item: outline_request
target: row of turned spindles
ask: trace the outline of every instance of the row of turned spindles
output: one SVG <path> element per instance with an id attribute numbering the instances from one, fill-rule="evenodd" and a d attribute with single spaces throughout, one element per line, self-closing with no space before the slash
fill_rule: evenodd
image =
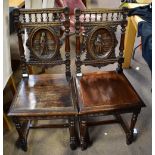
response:
<path id="1" fill-rule="evenodd" d="M 62 14 L 63 13 L 42 13 L 38 14 L 36 13 L 32 14 L 30 13 L 28 14 L 22 14 L 21 19 L 23 23 L 32 22 L 43 22 L 56 21 L 57 20 L 61 22 Z M 51 14 L 51 19 L 50 17 Z M 38 17 L 39 16 L 41 17 Z"/>

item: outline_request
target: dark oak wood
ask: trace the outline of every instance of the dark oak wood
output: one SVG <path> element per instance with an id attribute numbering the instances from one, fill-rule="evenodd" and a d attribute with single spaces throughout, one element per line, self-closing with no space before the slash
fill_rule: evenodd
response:
<path id="1" fill-rule="evenodd" d="M 123 56 L 125 32 L 127 23 L 127 17 L 128 9 L 125 8 L 121 9 L 103 9 L 97 8 L 95 9 L 88 9 L 84 10 L 76 9 L 75 11 L 76 23 L 75 21 L 76 37 L 76 71 L 77 75 L 75 79 L 76 91 L 76 96 L 78 104 L 78 108 L 80 135 L 80 142 L 82 150 L 86 149 L 90 143 L 88 128 L 92 126 L 99 125 L 103 125 L 115 123 L 119 123 L 125 132 L 126 136 L 126 140 L 127 144 L 131 144 L 134 140 L 134 136 L 133 132 L 137 119 L 138 115 L 140 112 L 141 108 L 145 106 L 142 100 L 139 96 L 126 77 L 123 72 L 122 65 L 124 60 Z M 100 68 L 109 64 L 113 64 L 113 63 L 117 62 L 117 66 L 116 71 L 109 71 L 86 73 L 81 73 L 81 65 L 89 65 Z M 91 117 L 98 117 L 106 115 L 114 115 L 115 119 L 111 120 L 98 121 L 97 119 L 92 121 Z M 132 113 L 132 116 L 130 126 L 125 122 L 121 116 L 124 113 Z M 118 43 L 119 45 L 119 54 L 116 55 L 115 49 Z M 120 29 L 120 41 L 115 32 L 119 33 Z"/>
<path id="2" fill-rule="evenodd" d="M 123 56 L 124 44 L 124 38 L 125 28 L 127 24 L 127 17 L 128 9 L 125 8 L 121 9 L 103 9 L 97 8 L 95 9 L 88 9 L 84 10 L 76 9 L 75 12 L 75 16 L 76 20 L 75 25 L 76 32 L 75 30 L 76 36 L 76 59 L 77 73 L 80 73 L 82 64 L 83 65 L 89 65 L 93 66 L 100 67 L 113 63 L 118 62 L 118 66 L 117 70 L 118 72 L 122 72 L 122 64 L 124 60 Z M 121 26 L 121 32 L 122 30 L 119 48 L 120 52 L 119 51 L 119 56 L 116 57 L 115 50 L 116 45 L 117 47 L 118 41 L 116 38 L 115 32 L 116 32 L 119 26 Z M 84 60 L 80 59 L 81 52 L 85 52 L 86 56 Z M 83 38 L 81 44 L 80 41 L 80 36 Z M 82 35 L 80 35 L 80 30 L 81 32 Z"/>
<path id="3" fill-rule="evenodd" d="M 27 151 L 27 139 L 28 131 L 27 124 L 25 128 L 24 123 L 24 122 L 19 121 L 17 117 L 13 117 L 13 122 L 15 123 L 16 129 L 18 133 L 19 136 L 16 142 L 16 146 L 23 149 L 25 151 Z"/>
<path id="4" fill-rule="evenodd" d="M 70 126 L 66 123 L 62 124 L 61 125 L 59 124 L 47 124 L 49 125 L 45 124 L 39 125 L 33 125 L 35 126 L 31 125 L 30 127 L 31 129 L 42 128 L 67 128 Z"/>
<path id="5" fill-rule="evenodd" d="M 75 125 L 75 118 L 73 117 L 69 119 L 69 125 L 70 139 L 70 146 L 72 150 L 75 150 L 78 144 L 78 138 L 77 131 Z"/>
<path id="6" fill-rule="evenodd" d="M 80 109 L 79 114 L 85 114 L 92 113 L 98 111 L 96 112 L 108 111 L 125 108 L 126 109 L 133 107 L 140 107 L 144 105 L 142 101 L 138 95 L 135 91 L 131 86 L 131 85 L 123 73 L 118 74 L 116 71 L 108 71 L 106 72 L 100 72 L 86 73 L 81 76 L 83 77 L 78 78 L 77 76 L 76 81 L 76 83 L 78 91 L 79 101 L 81 101 L 79 104 Z"/>
<path id="7" fill-rule="evenodd" d="M 70 50 L 69 29 L 70 25 L 69 16 L 69 8 L 50 8 L 48 9 L 15 9 L 14 14 L 14 18 L 15 26 L 17 31 L 19 47 L 21 59 L 22 75 L 23 79 L 21 81 L 19 85 L 15 96 L 10 108 L 8 115 L 13 118 L 19 137 L 16 143 L 17 146 L 25 151 L 28 149 L 27 140 L 29 129 L 46 128 L 68 128 L 70 135 L 70 145 L 71 149 L 76 149 L 77 145 L 77 136 L 75 126 L 75 119 L 78 113 L 75 101 L 75 93 L 73 79 L 71 76 L 70 67 Z M 66 71 L 65 69 L 64 74 L 49 74 L 29 75 L 28 68 L 33 65 L 42 66 L 45 68 L 52 67 L 58 65 L 65 65 Z M 66 119 L 68 123 L 50 124 L 44 124 L 38 125 L 32 124 L 33 121 L 38 120 L 50 120 L 52 119 Z M 60 52 L 60 48 L 62 45 L 61 39 L 62 35 L 61 29 L 64 29 L 65 59 L 62 58 Z M 27 35 L 26 45 L 30 51 L 28 57 L 23 45 L 25 35 Z"/>
<path id="8" fill-rule="evenodd" d="M 137 112 L 133 112 L 131 120 L 130 128 L 129 131 L 126 136 L 127 136 L 127 143 L 126 141 L 127 145 L 128 145 L 132 143 L 134 139 L 134 129 L 138 116 L 139 112 L 135 111 Z"/>
<path id="9" fill-rule="evenodd" d="M 81 149 L 84 150 L 86 149 L 90 142 L 89 133 L 88 132 L 88 128 L 87 121 L 83 120 L 81 120 L 80 123 L 80 141 Z"/>
<path id="10" fill-rule="evenodd" d="M 70 25 L 69 16 L 69 8 L 65 7 L 67 8 L 59 8 L 37 9 L 15 9 L 14 12 L 14 21 L 17 32 L 18 37 L 19 47 L 21 59 L 22 72 L 23 77 L 27 77 L 28 73 L 27 69 L 28 65 L 36 65 L 49 66 L 60 65 L 65 64 L 66 68 L 66 75 L 68 79 L 71 75 L 70 70 L 70 60 L 69 29 Z M 60 53 L 60 47 L 62 46 L 61 41 L 60 42 L 62 35 L 60 30 L 64 29 L 65 40 L 65 44 L 66 60 L 63 60 Z M 27 47 L 30 51 L 28 58 L 26 59 L 24 51 L 24 45 L 23 47 L 24 40 L 23 40 L 25 33 L 26 32 L 27 32 L 28 38 L 26 42 Z M 50 17 L 55 17 L 53 18 L 48 18 Z"/>
<path id="11" fill-rule="evenodd" d="M 19 85 L 16 96 L 15 96 L 11 107 L 9 112 L 9 116 L 46 116 L 60 116 L 67 115 L 67 116 L 76 114 L 76 106 L 75 108 L 73 101 L 72 103 L 72 98 L 73 98 L 71 85 L 73 85 L 73 84 L 72 80 L 68 82 L 63 74 L 42 74 L 40 75 L 29 75 L 29 79 L 23 79 Z"/>

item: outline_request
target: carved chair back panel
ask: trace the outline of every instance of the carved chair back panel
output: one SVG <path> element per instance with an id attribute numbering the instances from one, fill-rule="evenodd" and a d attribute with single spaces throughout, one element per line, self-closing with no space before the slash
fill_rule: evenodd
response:
<path id="1" fill-rule="evenodd" d="M 76 61 L 77 69 L 77 73 L 81 73 L 81 65 L 88 65 L 100 67 L 113 63 L 118 61 L 119 65 L 118 66 L 119 70 L 122 70 L 123 57 L 124 43 L 124 39 L 125 27 L 127 24 L 127 16 L 128 10 L 124 8 L 122 9 L 91 9 L 83 10 L 77 9 L 75 10 L 76 22 L 75 26 L 76 30 L 76 53 L 77 57 Z M 118 56 L 116 56 L 115 49 L 118 44 L 119 42 L 119 48 L 120 52 L 119 52 Z M 121 32 L 121 37 L 116 37 L 116 33 L 118 34 L 119 29 Z M 82 60 L 81 56 L 83 52 L 84 54 L 85 52 L 85 58 Z M 120 40 L 118 39 L 121 38 Z"/>
<path id="2" fill-rule="evenodd" d="M 27 65 L 42 65 L 51 66 L 65 64 L 66 66 L 66 72 L 70 72 L 70 54 L 69 33 L 70 22 L 69 19 L 69 9 L 67 8 L 50 8 L 48 9 L 15 9 L 14 12 L 14 18 L 15 26 L 17 30 L 19 44 L 19 48 L 21 57 L 22 69 L 23 67 L 23 72 L 27 73 L 26 69 Z M 62 57 L 60 51 L 61 46 L 62 48 L 63 42 L 65 42 L 65 53 L 66 57 L 64 60 Z M 61 32 L 65 32 L 62 36 Z M 62 41 L 62 38 L 64 38 L 64 41 Z"/>

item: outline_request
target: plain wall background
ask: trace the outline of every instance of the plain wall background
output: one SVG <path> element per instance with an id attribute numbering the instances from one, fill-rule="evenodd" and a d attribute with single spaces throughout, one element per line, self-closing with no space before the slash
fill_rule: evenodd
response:
<path id="1" fill-rule="evenodd" d="M 10 48 L 9 33 L 9 12 L 8 1 L 10 0 L 4 0 L 3 3 L 3 90 L 8 80 L 12 73 L 11 63 L 10 52 Z"/>

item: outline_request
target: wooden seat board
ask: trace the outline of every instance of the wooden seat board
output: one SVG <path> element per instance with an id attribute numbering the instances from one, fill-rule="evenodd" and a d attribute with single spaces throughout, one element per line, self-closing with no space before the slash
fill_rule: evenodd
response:
<path id="1" fill-rule="evenodd" d="M 125 108 L 137 106 L 142 106 L 142 101 L 131 85 L 127 79 L 124 74 L 118 74 L 118 73 L 114 71 L 111 71 L 107 72 L 99 72 L 83 74 L 82 78 L 77 78 L 76 83 L 79 87 L 77 87 L 79 92 L 79 97 L 81 102 L 80 107 L 80 112 L 85 111 L 87 109 L 91 110 L 90 109 L 94 110 L 94 109 L 98 108 L 98 110 L 105 110 Z"/>
<path id="2" fill-rule="evenodd" d="M 18 94 L 15 98 L 9 113 L 19 113 L 20 111 L 26 113 L 42 111 L 51 111 L 49 112 L 56 111 L 63 111 L 70 110 L 70 112 L 76 111 L 74 109 L 74 105 L 72 102 L 72 95 L 70 85 L 68 81 L 66 80 L 65 75 L 61 74 L 44 74 L 40 75 L 30 75 L 28 79 L 22 80 L 20 84 L 18 89 L 19 93 Z"/>

